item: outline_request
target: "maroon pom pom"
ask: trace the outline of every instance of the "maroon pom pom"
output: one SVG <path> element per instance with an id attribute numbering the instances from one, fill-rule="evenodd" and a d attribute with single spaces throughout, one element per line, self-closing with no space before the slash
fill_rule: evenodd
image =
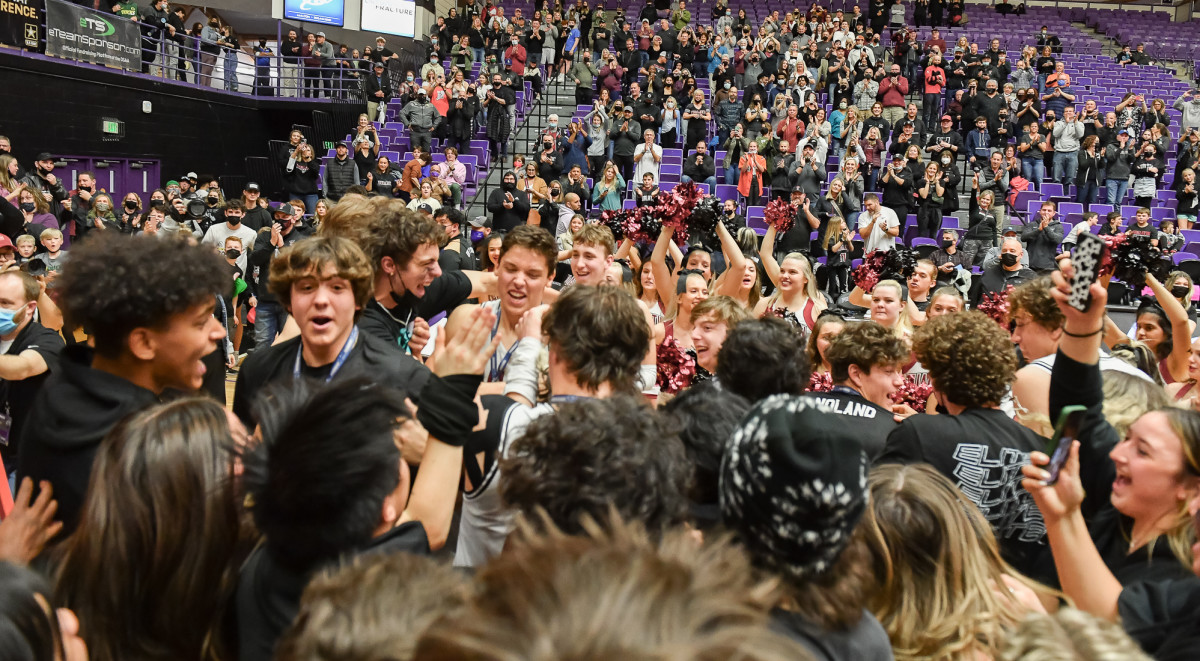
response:
<path id="1" fill-rule="evenodd" d="M 775 227 L 779 234 L 785 233 L 793 227 L 797 211 L 795 207 L 781 198 L 777 198 L 769 203 L 764 210 L 764 220 L 767 225 Z"/>
<path id="2" fill-rule="evenodd" d="M 887 257 L 887 252 L 877 250 L 866 254 L 863 259 L 862 264 L 854 269 L 851 274 L 851 278 L 854 284 L 864 292 L 870 293 L 881 278 Z"/>
<path id="3" fill-rule="evenodd" d="M 696 374 L 696 367 L 693 358 L 685 352 L 674 337 L 669 336 L 657 348 L 656 354 L 657 370 L 657 378 L 656 382 L 662 393 L 669 394 L 675 394 L 690 386 Z"/>
<path id="4" fill-rule="evenodd" d="M 832 388 L 832 383 L 831 374 L 827 372 L 822 373 L 814 372 L 811 376 L 806 392 L 829 392 Z"/>
<path id="5" fill-rule="evenodd" d="M 900 388 L 889 396 L 894 403 L 907 405 L 918 413 L 924 413 L 930 396 L 933 390 L 932 384 L 928 382 L 917 384 L 911 376 L 906 375 Z"/>
<path id="6" fill-rule="evenodd" d="M 984 313 L 1003 327 L 1007 329 L 1009 322 L 1010 305 L 1008 299 L 1009 292 L 1013 291 L 1013 285 L 1008 285 L 1003 292 L 995 292 L 984 295 L 983 299 L 979 304 L 976 309 Z"/>

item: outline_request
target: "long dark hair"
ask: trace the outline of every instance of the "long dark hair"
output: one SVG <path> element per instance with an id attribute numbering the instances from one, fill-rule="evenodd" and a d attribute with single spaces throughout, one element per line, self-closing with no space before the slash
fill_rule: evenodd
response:
<path id="1" fill-rule="evenodd" d="M 64 658 L 61 636 L 50 588 L 44 578 L 30 570 L 7 562 L 0 562 L 0 657 L 8 661 L 53 661 L 57 658 Z"/>
<path id="2" fill-rule="evenodd" d="M 82 634 L 93 661 L 116 661 L 129 658 L 206 660 L 224 658 L 221 623 L 235 584 L 240 521 L 232 471 L 235 446 L 224 410 L 210 399 L 186 398 L 145 410 L 119 423 L 104 439 L 95 460 L 79 527 L 62 549 L 55 587 L 56 597 L 79 614 Z"/>

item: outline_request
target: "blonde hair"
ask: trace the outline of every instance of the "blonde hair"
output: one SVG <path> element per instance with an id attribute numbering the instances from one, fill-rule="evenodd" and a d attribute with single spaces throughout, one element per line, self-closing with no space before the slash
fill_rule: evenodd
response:
<path id="1" fill-rule="evenodd" d="M 498 661 L 516 659 L 667 659 L 682 661 L 710 659 L 773 660 L 810 658 L 803 646 L 769 630 L 767 613 L 776 596 L 772 583 L 757 578 L 746 555 L 726 538 L 701 546 L 683 529 L 669 532 L 655 544 L 640 525 L 622 524 L 616 516 L 602 528 L 589 518 L 584 536 L 566 536 L 542 515 L 547 532 L 538 535 L 527 524 L 517 530 L 505 552 L 481 569 L 475 578 L 476 596 L 459 616 L 441 619 L 423 634 L 413 657 L 426 660 Z"/>
<path id="2" fill-rule="evenodd" d="M 1080 659 L 1091 661 L 1150 661 L 1150 657 L 1145 654 L 1134 640 L 1127 635 L 1119 624 L 1106 621 L 1074 608 L 1063 608 L 1053 615 L 1038 613 L 1030 613 L 1011 634 L 996 661 L 1076 661 Z"/>
<path id="3" fill-rule="evenodd" d="M 49 239 L 63 239 L 63 234 L 59 229 L 49 228 L 42 231 L 38 238 L 42 241 Z"/>
<path id="4" fill-rule="evenodd" d="M 813 270 L 808 258 L 805 254 L 798 252 L 792 252 L 785 255 L 780 264 L 789 260 L 798 261 L 801 265 L 801 271 L 805 278 L 804 294 L 810 300 L 814 301 L 813 315 L 814 319 L 824 310 L 828 307 L 819 290 Z M 780 291 L 777 287 L 767 301 L 767 307 L 772 307 L 781 297 Z"/>
<path id="5" fill-rule="evenodd" d="M 981 653 L 994 657 L 1004 642 L 1005 630 L 1017 626 L 1027 610 L 1019 602 L 998 596 L 992 585 L 1003 585 L 1006 573 L 1044 597 L 1057 596 L 1056 592 L 1024 577 L 1003 560 L 991 528 L 976 506 L 947 478 L 928 465 L 884 465 L 872 470 L 868 480 L 871 502 L 855 535 L 872 554 L 877 586 L 868 605 L 888 633 L 897 660 L 934 659 L 973 661 Z"/>
<path id="6" fill-rule="evenodd" d="M 24 244 L 28 244 L 36 246 L 37 240 L 33 235 L 25 234 L 17 237 L 14 243 L 15 246 L 20 246 Z"/>
<path id="7" fill-rule="evenodd" d="M 904 287 L 897 280 L 882 280 L 876 284 L 872 290 L 872 294 L 881 286 L 894 288 L 897 294 L 897 297 L 901 299 L 901 305 L 896 324 L 889 329 L 899 337 L 907 340 L 912 334 L 914 327 L 908 313 L 907 306 L 907 298 Z"/>

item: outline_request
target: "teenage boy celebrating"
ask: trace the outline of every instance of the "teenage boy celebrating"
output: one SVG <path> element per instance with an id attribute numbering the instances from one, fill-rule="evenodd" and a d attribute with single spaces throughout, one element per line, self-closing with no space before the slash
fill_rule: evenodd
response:
<path id="1" fill-rule="evenodd" d="M 256 421 L 252 409 L 260 390 L 269 383 L 303 377 L 327 381 L 367 375 L 372 382 L 402 390 L 416 398 L 429 375 L 429 369 L 398 352 L 384 340 L 360 331 L 356 323 L 362 310 L 369 300 L 374 273 L 366 255 L 349 239 L 323 236 L 306 239 L 286 248 L 271 263 L 270 289 L 299 327 L 299 336 L 259 350 L 247 359 L 238 375 L 232 410 L 252 429 Z"/>
<path id="2" fill-rule="evenodd" d="M 226 263 L 210 249 L 178 240 L 101 233 L 74 250 L 58 281 L 59 301 L 69 328 L 82 327 L 91 336 L 92 346 L 76 344 L 64 349 L 59 365 L 33 403 L 22 434 L 18 476 L 50 481 L 58 504 L 58 513 L 68 535 L 74 528 L 87 488 L 93 459 L 102 439 L 121 418 L 157 401 L 168 390 L 192 392 L 201 388 L 206 370 L 202 359 L 214 351 L 226 332 L 214 315 L 216 295 L 228 287 Z"/>

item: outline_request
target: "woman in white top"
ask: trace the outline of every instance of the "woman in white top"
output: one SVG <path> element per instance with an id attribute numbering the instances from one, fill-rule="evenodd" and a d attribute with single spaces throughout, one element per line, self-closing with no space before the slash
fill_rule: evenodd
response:
<path id="1" fill-rule="evenodd" d="M 432 213 L 435 212 L 443 206 L 437 198 L 433 196 L 432 185 L 427 181 L 421 183 L 419 197 L 415 197 L 408 203 L 407 208 L 411 210 L 418 210 L 421 205 L 428 205 Z"/>
<path id="2" fill-rule="evenodd" d="M 659 182 L 662 157 L 662 147 L 654 143 L 655 135 L 654 130 L 646 129 L 644 133 L 644 142 L 639 144 L 635 149 L 634 156 L 636 167 L 634 181 L 640 181 L 645 173 L 652 174 L 656 186 Z"/>

